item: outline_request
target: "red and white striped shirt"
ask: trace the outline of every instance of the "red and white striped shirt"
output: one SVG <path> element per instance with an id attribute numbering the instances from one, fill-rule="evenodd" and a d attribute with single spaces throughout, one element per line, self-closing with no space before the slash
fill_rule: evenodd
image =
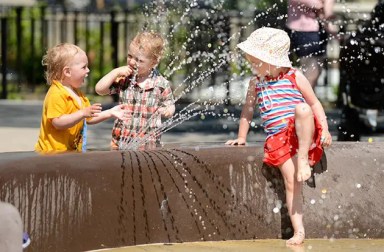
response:
<path id="1" fill-rule="evenodd" d="M 287 127 L 288 119 L 294 117 L 295 109 L 297 104 L 306 102 L 297 86 L 295 79 L 295 69 L 291 68 L 286 74 L 281 74 L 275 79 L 269 79 L 267 78 L 263 80 L 259 78 L 256 79 L 256 83 L 257 103 L 260 110 L 263 128 L 269 137 L 279 132 Z"/>

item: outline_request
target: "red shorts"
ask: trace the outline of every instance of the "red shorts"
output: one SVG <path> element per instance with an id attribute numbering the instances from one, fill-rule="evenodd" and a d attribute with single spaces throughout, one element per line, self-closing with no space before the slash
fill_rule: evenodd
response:
<path id="1" fill-rule="evenodd" d="M 278 166 L 282 164 L 297 153 L 299 145 L 298 144 L 298 139 L 296 133 L 294 120 L 293 118 L 288 121 L 288 125 L 286 129 L 268 138 L 267 139 L 264 146 L 264 157 L 263 162 L 271 166 Z M 323 149 L 320 140 L 322 132 L 322 128 L 319 122 L 316 117 L 314 117 L 315 129 L 313 138 L 313 142 L 308 153 L 309 163 L 312 167 L 316 163 L 321 159 L 323 153 Z"/>

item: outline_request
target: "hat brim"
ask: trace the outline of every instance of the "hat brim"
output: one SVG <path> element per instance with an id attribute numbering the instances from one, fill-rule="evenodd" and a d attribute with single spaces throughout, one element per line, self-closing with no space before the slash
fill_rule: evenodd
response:
<path id="1" fill-rule="evenodd" d="M 284 55 L 280 57 L 272 57 L 264 51 L 253 48 L 247 40 L 237 44 L 237 47 L 243 51 L 244 52 L 252 56 L 261 60 L 262 61 L 275 66 L 280 67 L 292 67 L 292 65 L 288 55 Z"/>

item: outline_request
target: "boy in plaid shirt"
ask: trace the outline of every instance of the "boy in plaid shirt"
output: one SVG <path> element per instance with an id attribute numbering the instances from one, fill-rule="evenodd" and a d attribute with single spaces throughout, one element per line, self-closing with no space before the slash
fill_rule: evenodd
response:
<path id="1" fill-rule="evenodd" d="M 120 103 L 124 104 L 124 108 L 128 115 L 128 119 L 124 120 L 116 119 L 112 131 L 112 138 L 111 145 L 112 149 L 130 149 L 154 147 L 160 143 L 161 117 L 169 118 L 174 114 L 175 110 L 174 100 L 169 81 L 159 74 L 156 68 L 162 56 L 164 49 L 164 40 L 159 33 L 151 32 L 140 32 L 132 41 L 129 46 L 126 66 L 115 68 L 102 78 L 96 85 L 96 91 L 99 95 L 118 94 Z"/>

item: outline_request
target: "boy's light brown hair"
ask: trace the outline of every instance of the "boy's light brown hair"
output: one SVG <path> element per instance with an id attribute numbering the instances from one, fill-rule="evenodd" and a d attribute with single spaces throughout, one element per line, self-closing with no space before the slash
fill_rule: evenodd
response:
<path id="1" fill-rule="evenodd" d="M 149 31 L 145 31 L 140 33 L 135 36 L 131 43 L 138 46 L 142 49 L 150 56 L 157 61 L 159 61 L 163 55 L 165 46 L 165 40 L 160 33 Z"/>
<path id="2" fill-rule="evenodd" d="M 71 60 L 73 59 L 75 55 L 83 50 L 77 46 L 73 44 L 67 43 L 61 43 L 49 49 L 42 59 L 42 64 L 45 68 L 45 77 L 47 81 L 48 85 L 51 85 L 54 80 L 61 81 L 63 76 L 63 69 L 70 64 Z"/>

